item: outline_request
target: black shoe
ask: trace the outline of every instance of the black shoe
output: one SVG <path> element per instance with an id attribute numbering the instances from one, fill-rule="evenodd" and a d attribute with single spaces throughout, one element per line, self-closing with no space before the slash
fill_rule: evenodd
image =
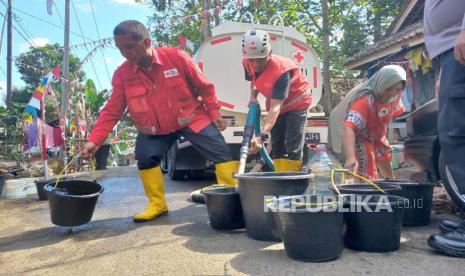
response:
<path id="1" fill-rule="evenodd" d="M 435 234 L 430 236 L 427 241 L 428 245 L 432 248 L 443 254 L 451 256 L 465 258 L 465 229 L 457 229 L 459 230 L 447 232 L 442 234 Z"/>
<path id="2" fill-rule="evenodd" d="M 190 193 L 189 198 L 192 202 L 203 204 L 206 204 L 205 200 L 205 196 L 203 193 L 203 191 L 205 191 L 209 189 L 220 188 L 226 187 L 225 185 L 221 184 L 215 184 L 210 186 L 209 186 L 202 189 L 196 190 Z"/>
<path id="3" fill-rule="evenodd" d="M 465 220 L 449 220 L 445 219 L 445 220 L 440 221 L 438 226 L 439 230 L 443 233 L 451 231 L 454 231 L 458 229 L 465 228 Z"/>
<path id="4" fill-rule="evenodd" d="M 205 197 L 203 193 L 201 193 L 202 189 L 200 189 L 195 191 L 194 191 L 190 193 L 189 198 L 192 202 L 203 204 L 205 204 Z"/>

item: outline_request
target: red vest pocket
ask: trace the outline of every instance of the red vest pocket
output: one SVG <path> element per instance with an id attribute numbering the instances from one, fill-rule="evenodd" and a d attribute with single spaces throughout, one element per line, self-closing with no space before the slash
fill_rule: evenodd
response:
<path id="1" fill-rule="evenodd" d="M 153 122 L 152 117 L 153 112 L 151 111 L 146 89 L 143 87 L 134 87 L 132 88 L 128 88 L 126 92 L 127 99 L 127 103 L 129 111 L 131 118 L 134 122 L 138 128 L 151 128 L 155 126 Z"/>
<path id="2" fill-rule="evenodd" d="M 174 100 L 182 100 L 180 101 L 186 100 L 190 98 L 193 98 L 193 96 L 190 91 L 190 90 L 184 80 L 180 77 L 172 77 L 164 79 L 164 84 L 166 88 L 168 93 L 171 95 Z"/>

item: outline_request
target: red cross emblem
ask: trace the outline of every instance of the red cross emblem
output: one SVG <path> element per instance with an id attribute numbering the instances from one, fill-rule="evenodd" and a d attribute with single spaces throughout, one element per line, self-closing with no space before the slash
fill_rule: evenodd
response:
<path id="1" fill-rule="evenodd" d="M 256 44 L 256 42 L 255 41 L 251 41 L 250 44 L 251 46 L 255 46 Z"/>
<path id="2" fill-rule="evenodd" d="M 294 58 L 298 63 L 302 63 L 304 61 L 305 57 L 302 55 L 300 51 L 298 51 L 294 54 Z"/>

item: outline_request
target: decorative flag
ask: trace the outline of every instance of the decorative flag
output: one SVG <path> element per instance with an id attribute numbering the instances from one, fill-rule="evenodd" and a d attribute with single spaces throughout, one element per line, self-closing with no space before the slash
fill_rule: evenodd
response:
<path id="1" fill-rule="evenodd" d="M 33 119 L 32 115 L 30 114 L 32 113 L 26 112 L 27 108 L 27 105 L 26 108 L 25 112 L 23 116 L 23 119 L 28 123 L 32 123 Z M 38 114 L 36 113 L 35 113 L 36 115 Z M 35 112 L 35 109 L 34 110 Z"/>
<path id="2" fill-rule="evenodd" d="M 47 0 L 47 13 L 51 16 L 53 14 L 52 11 L 52 7 L 54 3 L 54 0 Z"/>
<path id="3" fill-rule="evenodd" d="M 33 98 L 35 98 L 39 100 L 40 101 L 42 101 L 44 94 L 40 92 L 36 89 L 36 91 L 34 91 L 33 96 Z"/>
<path id="4" fill-rule="evenodd" d="M 193 52 L 195 51 L 195 47 L 193 42 L 190 40 L 184 37 L 183 35 L 179 34 L 177 37 L 180 44 L 184 47 L 189 49 Z"/>
<path id="5" fill-rule="evenodd" d="M 40 101 L 40 100 L 34 97 L 33 96 L 28 104 L 28 106 L 30 106 L 35 108 L 39 110 L 42 109 L 39 107 L 41 106 Z"/>
<path id="6" fill-rule="evenodd" d="M 52 73 L 55 79 L 58 79 L 60 76 L 60 68 L 61 67 L 57 66 L 52 69 Z"/>
<path id="7" fill-rule="evenodd" d="M 25 108 L 24 113 L 27 113 L 26 118 L 25 118 L 27 122 L 32 122 L 32 118 L 35 117 L 33 118 L 37 117 L 37 109 L 29 105 L 28 104 Z"/>
<path id="8" fill-rule="evenodd" d="M 53 78 L 54 75 L 52 71 L 49 72 L 49 73 L 42 78 L 41 83 L 42 86 L 45 86 L 50 83 Z"/>

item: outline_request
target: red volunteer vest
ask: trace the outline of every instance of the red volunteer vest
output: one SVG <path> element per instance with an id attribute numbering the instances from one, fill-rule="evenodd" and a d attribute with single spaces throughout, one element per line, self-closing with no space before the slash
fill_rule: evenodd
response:
<path id="1" fill-rule="evenodd" d="M 195 121 L 204 120 L 210 120 L 205 109 L 199 100 L 192 93 L 179 65 L 174 62 L 177 55 L 175 51 L 169 48 L 157 48 L 157 52 L 160 62 L 164 65 L 158 65 L 157 71 L 160 76 L 156 78 L 154 85 L 150 88 L 143 84 L 139 74 L 144 74 L 140 72 L 133 73 L 130 69 L 127 62 L 121 66 L 127 104 L 130 116 L 140 133 L 146 134 L 157 135 L 169 134 L 188 126 Z"/>
<path id="2" fill-rule="evenodd" d="M 270 102 L 272 95 L 273 88 L 277 80 L 286 72 L 291 71 L 292 75 L 288 96 L 284 101 L 281 110 L 281 114 L 294 110 L 300 110 L 307 109 L 311 103 L 311 94 L 309 82 L 295 63 L 288 59 L 277 55 L 271 55 L 271 57 L 264 69 L 256 79 L 253 72 L 250 67 L 249 69 L 244 59 L 243 61 L 243 65 L 252 77 L 252 81 L 259 92 L 267 98 L 267 111 L 269 108 Z"/>

